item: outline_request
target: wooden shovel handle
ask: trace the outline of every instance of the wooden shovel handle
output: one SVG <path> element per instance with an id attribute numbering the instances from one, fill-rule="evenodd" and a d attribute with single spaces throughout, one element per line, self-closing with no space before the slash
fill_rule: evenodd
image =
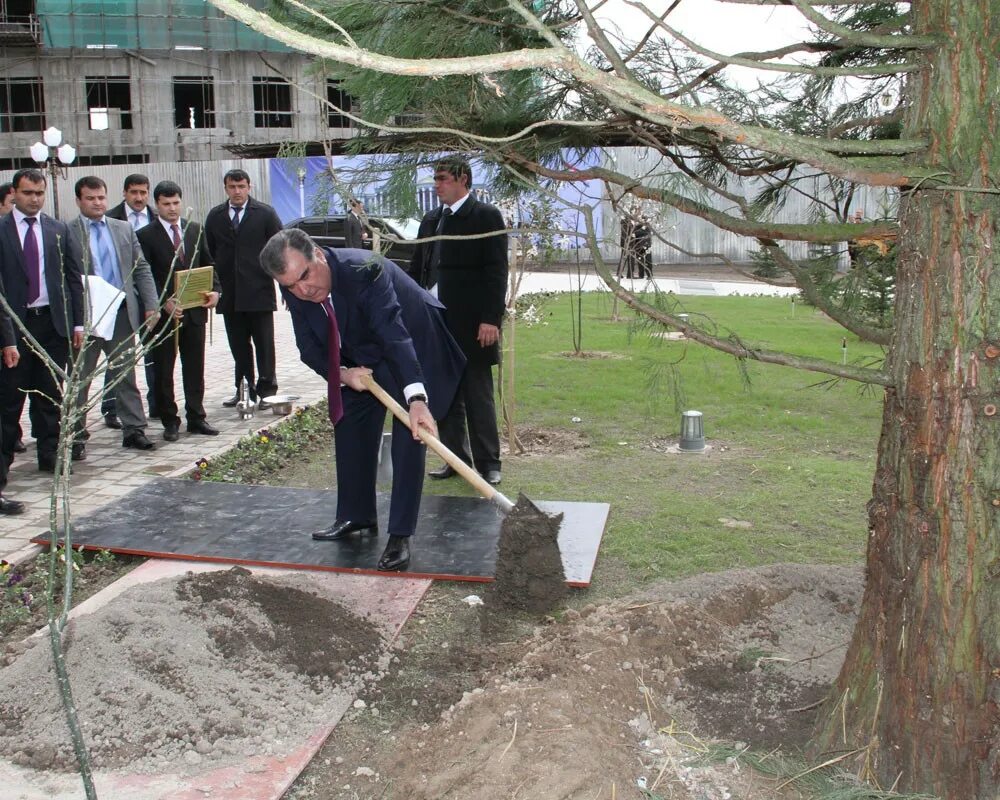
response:
<path id="1" fill-rule="evenodd" d="M 474 470 L 451 451 L 436 436 L 421 428 L 418 433 L 421 440 L 438 455 L 479 493 L 495 504 L 505 513 L 509 513 L 514 507 L 512 501 L 487 482 Z M 368 390 L 398 419 L 410 429 L 409 413 L 369 375 L 364 375 L 362 381 Z"/>

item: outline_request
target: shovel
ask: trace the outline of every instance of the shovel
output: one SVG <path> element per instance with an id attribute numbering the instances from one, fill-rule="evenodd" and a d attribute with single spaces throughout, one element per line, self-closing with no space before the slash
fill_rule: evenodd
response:
<path id="1" fill-rule="evenodd" d="M 437 438 L 422 428 L 418 433 L 421 440 L 484 497 L 492 502 L 506 515 L 514 508 L 514 503 L 486 481 L 473 469 L 458 457 Z M 410 424 L 409 413 L 370 376 L 366 375 L 362 380 L 368 390 L 398 419 L 409 428 Z"/>

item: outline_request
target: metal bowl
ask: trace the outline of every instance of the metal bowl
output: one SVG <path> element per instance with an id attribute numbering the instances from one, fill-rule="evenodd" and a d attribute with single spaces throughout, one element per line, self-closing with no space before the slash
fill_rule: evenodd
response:
<path id="1" fill-rule="evenodd" d="M 272 413 L 277 416 L 285 416 L 292 412 L 294 401 L 298 400 L 300 396 L 294 395 L 279 394 L 263 398 L 263 401 L 271 405 Z"/>

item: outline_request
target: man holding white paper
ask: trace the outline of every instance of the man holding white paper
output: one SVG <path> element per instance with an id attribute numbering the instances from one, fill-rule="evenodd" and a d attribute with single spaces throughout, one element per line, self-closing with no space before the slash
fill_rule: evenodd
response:
<path id="1" fill-rule="evenodd" d="M 83 360 L 84 379 L 78 398 L 79 408 L 86 409 L 91 380 L 100 355 L 104 353 L 108 363 L 107 384 L 114 387 L 118 414 L 123 430 L 122 447 L 151 451 L 155 447 L 145 434 L 147 422 L 135 376 L 134 333 L 144 325 L 151 333 L 159 318 L 159 303 L 153 278 L 134 231 L 128 223 L 107 217 L 107 187 L 103 180 L 95 176 L 86 176 L 77 181 L 75 190 L 80 216 L 69 225 L 72 245 L 76 247 L 86 284 L 88 341 Z M 73 455 L 74 460 L 85 459 L 86 412 L 77 424 Z"/>

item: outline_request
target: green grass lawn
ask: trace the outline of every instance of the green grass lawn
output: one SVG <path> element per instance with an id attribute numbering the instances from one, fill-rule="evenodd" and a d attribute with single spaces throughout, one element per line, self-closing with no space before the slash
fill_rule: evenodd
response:
<path id="1" fill-rule="evenodd" d="M 558 443 L 547 450 L 505 457 L 502 491 L 514 500 L 519 490 L 533 499 L 604 501 L 612 506 L 595 582 L 604 568 L 628 582 L 779 562 L 845 563 L 861 559 L 866 537 L 865 505 L 869 499 L 881 410 L 881 393 L 848 381 L 819 386 L 828 376 L 753 362 L 741 366 L 730 356 L 693 343 L 650 336 L 624 310 L 625 321 L 613 322 L 610 296 L 590 293 L 583 300 L 582 349 L 586 357 L 573 357 L 571 297 L 553 297 L 541 306 L 543 324 L 519 325 L 515 333 L 517 428 L 547 431 Z M 678 297 L 692 321 L 726 335 L 734 331 L 744 343 L 840 361 L 842 337 L 848 336 L 848 360 L 868 363 L 880 360 L 880 348 L 863 344 L 813 309 L 774 298 Z M 710 450 L 704 454 L 668 453 L 679 434 L 681 411 L 691 409 L 701 410 Z M 333 481 L 329 455 L 323 453 L 288 479 L 290 483 L 329 487 Z M 428 494 L 473 495 L 473 490 L 457 480 L 425 482 Z M 748 523 L 753 527 L 726 527 L 721 517 Z"/>

